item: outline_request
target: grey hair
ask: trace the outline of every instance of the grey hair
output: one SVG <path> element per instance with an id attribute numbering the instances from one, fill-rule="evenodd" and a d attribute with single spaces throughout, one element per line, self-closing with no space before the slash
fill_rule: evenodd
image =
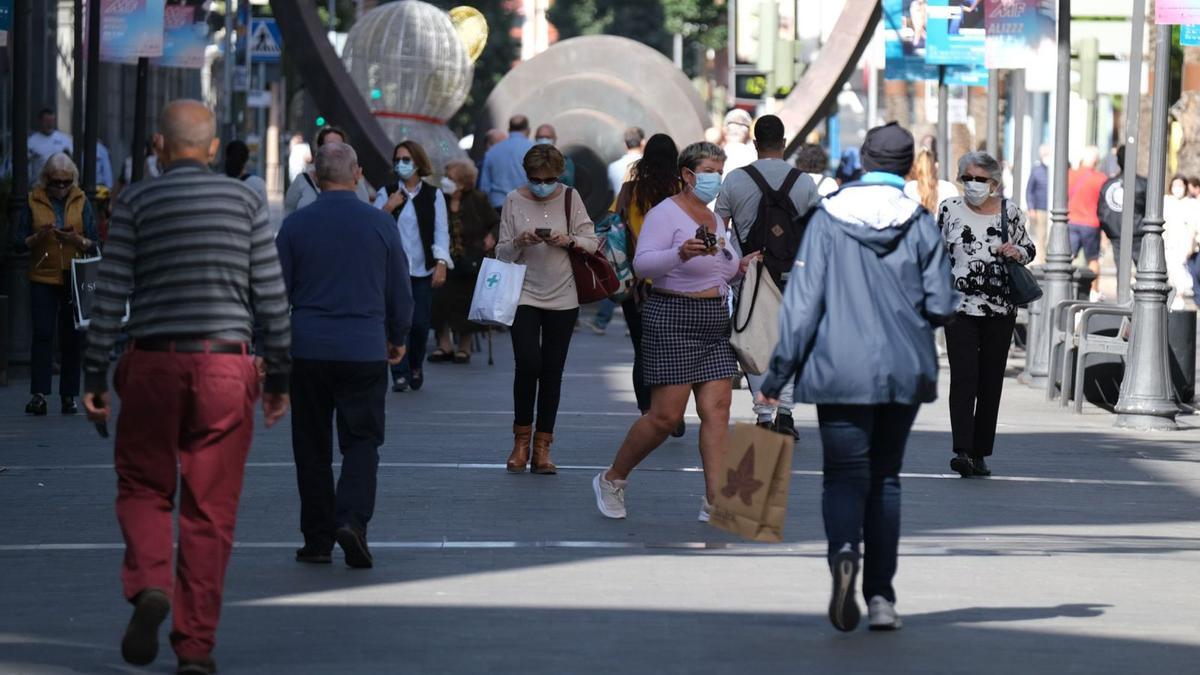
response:
<path id="1" fill-rule="evenodd" d="M 987 172 L 990 179 L 994 181 L 999 185 L 1003 185 L 1003 176 L 1001 166 L 997 160 L 986 152 L 979 151 L 968 153 L 962 156 L 958 163 L 959 176 L 964 175 L 967 169 L 974 166 Z"/>
<path id="2" fill-rule="evenodd" d="M 327 142 L 318 149 L 315 164 L 317 180 L 321 185 L 328 184 L 351 185 L 356 183 L 355 170 L 359 164 L 356 152 L 350 145 L 337 142 Z"/>
<path id="3" fill-rule="evenodd" d="M 79 178 L 78 168 L 68 155 L 60 152 L 50 156 L 43 165 L 38 180 L 38 185 L 44 188 L 49 181 L 51 175 L 57 173 L 70 173 L 72 183 L 77 183 Z"/>
<path id="4" fill-rule="evenodd" d="M 722 162 L 726 160 L 726 155 L 720 147 L 712 143 L 706 141 L 690 144 L 679 153 L 678 165 L 680 169 L 686 168 L 694 171 L 704 159 L 710 159 Z"/>

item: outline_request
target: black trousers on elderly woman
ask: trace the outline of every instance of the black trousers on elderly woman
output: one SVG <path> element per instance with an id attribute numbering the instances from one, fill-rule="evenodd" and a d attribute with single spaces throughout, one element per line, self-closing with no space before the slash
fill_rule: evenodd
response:
<path id="1" fill-rule="evenodd" d="M 950 388 L 949 401 L 954 453 L 962 452 L 973 458 L 992 456 L 1008 354 L 1016 321 L 1016 317 L 984 317 L 959 314 L 945 329 L 948 356 L 950 368 Z"/>

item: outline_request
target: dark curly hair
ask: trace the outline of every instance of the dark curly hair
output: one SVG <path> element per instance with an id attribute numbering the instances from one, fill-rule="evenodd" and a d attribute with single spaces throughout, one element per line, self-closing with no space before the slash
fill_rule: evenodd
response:
<path id="1" fill-rule="evenodd" d="M 659 133 L 650 137 L 645 146 L 642 157 L 633 165 L 631 181 L 634 202 L 641 213 L 645 213 L 664 200 L 679 193 L 681 188 L 678 169 L 678 148 L 670 136 Z"/>

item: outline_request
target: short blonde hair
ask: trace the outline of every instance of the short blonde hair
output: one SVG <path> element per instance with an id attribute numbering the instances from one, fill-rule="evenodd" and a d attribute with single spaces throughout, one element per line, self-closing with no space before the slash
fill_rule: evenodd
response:
<path id="1" fill-rule="evenodd" d="M 473 189 L 477 186 L 478 171 L 474 163 L 468 160 L 460 159 L 456 159 L 447 163 L 444 169 L 444 175 L 449 176 L 451 170 L 457 171 L 460 175 L 464 182 L 468 183 L 466 189 Z"/>
<path id="2" fill-rule="evenodd" d="M 523 161 L 523 168 L 528 175 L 544 169 L 557 176 L 561 176 L 565 170 L 565 159 L 561 152 L 554 145 L 534 145 L 525 155 Z"/>
<path id="3" fill-rule="evenodd" d="M 51 175 L 59 173 L 70 173 L 72 183 L 78 183 L 79 177 L 78 168 L 68 155 L 60 152 L 50 156 L 44 164 L 39 175 L 38 186 L 45 188 Z"/>

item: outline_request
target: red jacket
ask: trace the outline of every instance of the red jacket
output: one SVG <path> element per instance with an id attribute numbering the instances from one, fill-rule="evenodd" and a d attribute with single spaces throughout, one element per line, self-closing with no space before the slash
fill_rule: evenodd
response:
<path id="1" fill-rule="evenodd" d="M 1097 208 L 1101 189 L 1108 177 L 1103 173 L 1095 169 L 1071 170 L 1069 177 L 1069 205 L 1068 223 L 1096 228 L 1101 227 Z"/>

